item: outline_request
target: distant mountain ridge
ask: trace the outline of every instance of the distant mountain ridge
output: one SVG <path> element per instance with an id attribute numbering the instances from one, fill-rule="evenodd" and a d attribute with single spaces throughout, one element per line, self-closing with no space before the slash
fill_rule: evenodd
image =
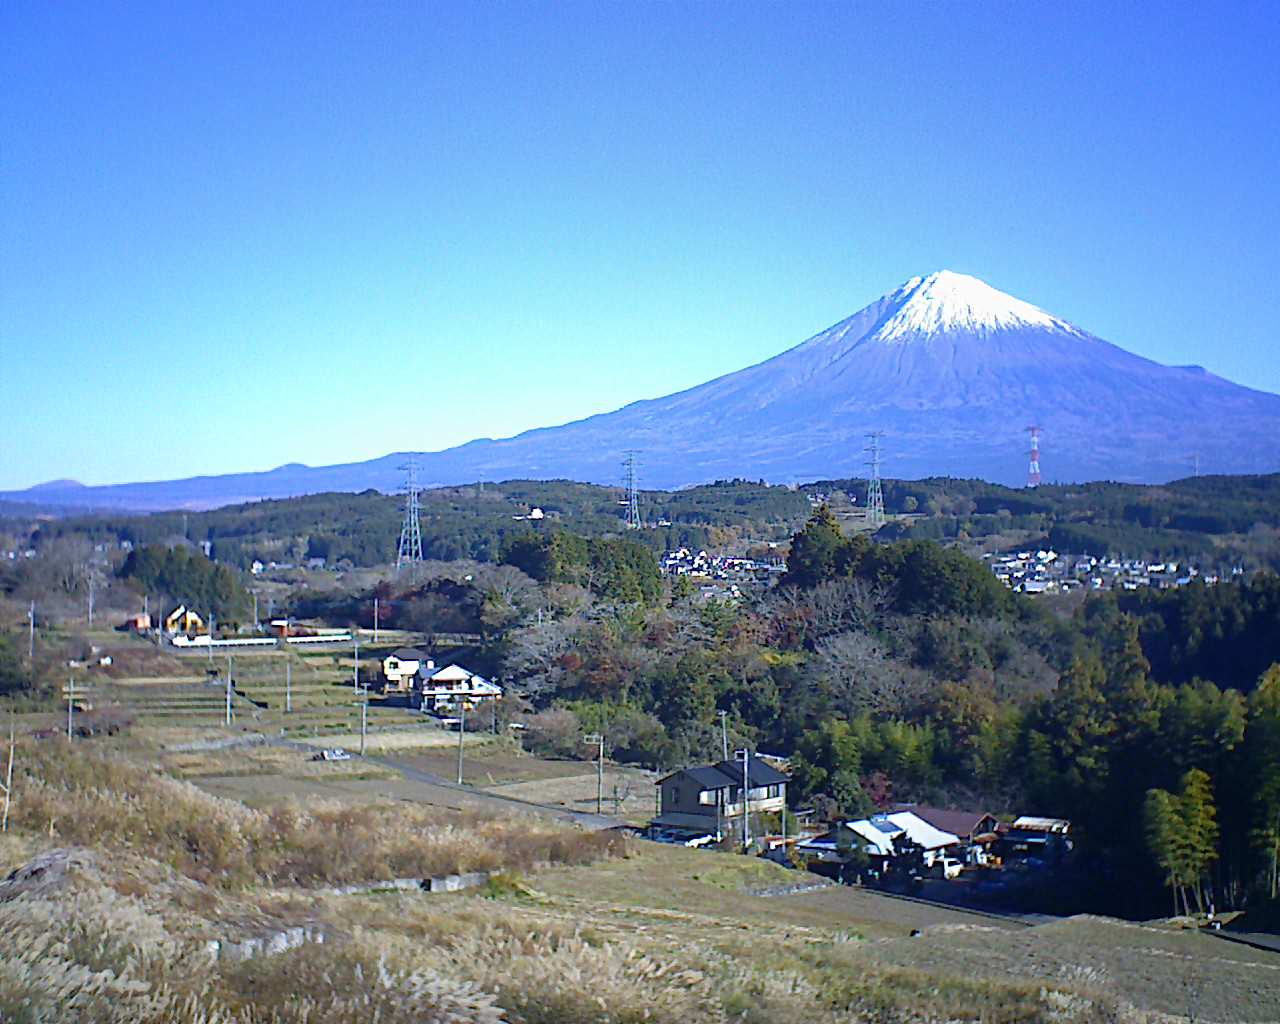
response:
<path id="1" fill-rule="evenodd" d="M 1026 426 L 1042 426 L 1044 479 L 1161 482 L 1187 475 L 1195 455 L 1207 473 L 1263 473 L 1280 469 L 1276 445 L 1249 443 L 1249 438 L 1280 439 L 1280 396 L 1243 387 L 1196 367 L 1170 367 L 1133 354 L 971 276 L 941 271 L 910 280 L 841 322 L 764 362 L 662 398 L 635 402 L 613 412 L 496 440 L 485 439 L 418 456 L 419 478 L 426 486 L 521 478 L 617 483 L 623 450 L 639 449 L 642 485 L 665 488 L 738 477 L 784 482 L 857 475 L 863 471 L 865 434 L 884 430 L 885 474 L 901 479 L 945 474 L 1017 484 L 1026 479 Z M 397 490 L 405 452 L 364 462 L 318 467 L 290 464 L 265 472 L 100 487 L 48 484 L 0 497 L 85 507 L 195 508 L 326 491 Z"/>

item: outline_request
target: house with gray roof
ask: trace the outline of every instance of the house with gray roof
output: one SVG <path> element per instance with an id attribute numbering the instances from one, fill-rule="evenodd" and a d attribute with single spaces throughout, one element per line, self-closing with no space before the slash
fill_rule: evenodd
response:
<path id="1" fill-rule="evenodd" d="M 651 823 L 651 828 L 703 834 L 722 834 L 733 828 L 740 829 L 744 808 L 744 767 L 742 761 L 723 761 L 715 764 L 682 769 L 659 780 L 660 812 Z M 751 755 L 746 768 L 745 807 L 749 814 L 780 813 L 785 806 L 788 777 L 756 755 Z"/>

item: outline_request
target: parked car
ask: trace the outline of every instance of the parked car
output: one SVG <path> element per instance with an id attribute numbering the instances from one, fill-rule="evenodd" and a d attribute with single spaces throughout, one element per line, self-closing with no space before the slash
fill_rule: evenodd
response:
<path id="1" fill-rule="evenodd" d="M 932 865 L 932 871 L 935 876 L 947 879 L 953 879 L 959 877 L 963 869 L 963 865 L 961 861 L 949 855 L 944 855 L 935 858 Z"/>
<path id="2" fill-rule="evenodd" d="M 684 840 L 683 844 L 687 847 L 696 848 L 711 845 L 719 841 L 719 837 L 711 834 L 705 834 L 689 838 Z"/>

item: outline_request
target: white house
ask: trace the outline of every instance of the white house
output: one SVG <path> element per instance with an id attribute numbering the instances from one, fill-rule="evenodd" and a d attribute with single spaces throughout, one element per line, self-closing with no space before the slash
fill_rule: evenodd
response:
<path id="1" fill-rule="evenodd" d="M 421 703 L 424 711 L 433 711 L 441 709 L 454 709 L 461 705 L 470 710 L 483 701 L 500 699 L 503 692 L 501 687 L 457 664 L 425 673 L 421 683 Z"/>
<path id="2" fill-rule="evenodd" d="M 861 848 L 876 856 L 893 857 L 900 852 L 894 844 L 903 845 L 903 839 L 923 849 L 925 866 L 932 866 L 935 859 L 948 849 L 962 845 L 960 836 L 937 828 L 911 811 L 903 811 L 890 814 L 877 814 L 870 818 L 844 822 L 836 830 L 837 840 L 852 845 L 856 842 Z"/>

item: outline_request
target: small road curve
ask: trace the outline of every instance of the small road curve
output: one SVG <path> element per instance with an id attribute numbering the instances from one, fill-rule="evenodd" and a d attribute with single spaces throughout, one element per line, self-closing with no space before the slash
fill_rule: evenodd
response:
<path id="1" fill-rule="evenodd" d="M 544 815 L 594 831 L 627 825 L 625 821 L 605 815 L 578 811 L 560 806 L 538 803 L 459 784 L 438 774 L 426 771 L 387 756 L 366 755 L 364 760 L 398 772 L 407 779 L 443 790 L 447 794 L 463 794 L 471 801 L 500 806 L 508 810 L 519 809 Z"/>
<path id="2" fill-rule="evenodd" d="M 519 810 L 539 814 L 595 831 L 625 826 L 629 823 L 610 816 L 572 810 L 561 806 L 538 803 L 459 784 L 440 775 L 420 769 L 391 757 L 365 754 L 362 759 L 400 773 L 406 779 L 424 786 L 424 802 L 457 808 L 457 797 L 462 796 L 469 802 L 488 805 L 508 810 Z M 280 738 L 274 744 L 315 752 L 315 742 L 305 742 Z M 431 799 L 431 790 L 426 786 L 438 791 L 438 799 Z"/>
<path id="3" fill-rule="evenodd" d="M 1268 952 L 1280 954 L 1280 934 L 1253 932 L 1234 932 L 1226 930 L 1200 929 L 1201 933 Z"/>

